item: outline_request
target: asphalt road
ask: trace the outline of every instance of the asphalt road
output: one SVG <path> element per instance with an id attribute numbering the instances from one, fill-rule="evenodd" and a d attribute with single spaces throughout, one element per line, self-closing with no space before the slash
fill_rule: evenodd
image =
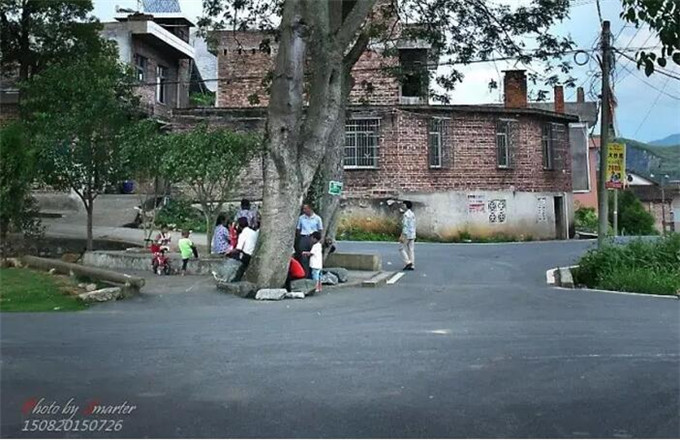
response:
<path id="1" fill-rule="evenodd" d="M 136 405 L 131 414 L 99 417 L 124 421 L 120 432 L 56 432 L 53 437 L 484 437 L 680 437 L 680 304 L 678 300 L 553 289 L 544 285 L 547 268 L 570 263 L 591 244 L 582 242 L 496 245 L 417 245 L 417 270 L 406 274 L 397 284 L 380 289 L 345 289 L 302 300 L 264 303 L 218 294 L 207 279 L 167 277 L 152 282 L 146 294 L 128 301 L 99 305 L 80 313 L 2 314 L 0 320 L 2 360 L 1 437 L 42 436 L 39 432 L 21 432 L 26 420 L 62 419 L 65 415 L 39 416 L 21 413 L 32 397 L 63 406 L 70 399 L 82 409 L 72 420 L 92 419 L 82 411 L 93 400 L 102 405 Z M 374 250 L 383 254 L 385 267 L 401 268 L 394 245 L 342 244 L 343 250 Z"/>

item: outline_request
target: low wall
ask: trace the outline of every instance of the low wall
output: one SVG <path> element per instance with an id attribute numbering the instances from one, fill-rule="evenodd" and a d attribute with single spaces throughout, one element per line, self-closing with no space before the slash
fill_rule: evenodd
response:
<path id="1" fill-rule="evenodd" d="M 151 264 L 152 254 L 148 252 L 102 251 L 93 251 L 85 253 L 82 264 L 95 267 L 115 269 L 147 271 L 151 272 Z M 341 267 L 349 270 L 380 271 L 382 267 L 380 255 L 365 254 L 333 253 L 329 256 L 325 263 L 325 267 Z M 190 260 L 187 266 L 187 273 L 194 275 L 211 275 L 212 271 L 216 271 L 219 266 L 224 263 L 225 258 L 218 257 L 214 258 L 203 258 Z M 170 263 L 173 270 L 179 270 L 182 265 L 180 254 L 176 253 L 169 253 Z"/>
<path id="2" fill-rule="evenodd" d="M 151 272 L 152 253 L 148 252 L 102 251 L 86 252 L 83 258 L 83 263 L 90 266 L 106 268 L 145 271 Z M 191 259 L 187 266 L 187 274 L 196 275 L 211 275 L 212 271 L 216 270 L 218 266 L 224 262 L 225 258 L 200 258 L 199 260 Z M 169 253 L 170 265 L 173 270 L 177 270 L 181 269 L 182 263 L 181 257 L 179 253 Z"/>

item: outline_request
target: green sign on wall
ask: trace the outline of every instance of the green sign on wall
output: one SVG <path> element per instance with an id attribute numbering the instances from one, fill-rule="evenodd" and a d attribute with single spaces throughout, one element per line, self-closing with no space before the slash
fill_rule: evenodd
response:
<path id="1" fill-rule="evenodd" d="M 343 183 L 338 181 L 330 181 L 329 184 L 329 191 L 328 191 L 330 195 L 337 196 L 341 195 L 343 186 Z"/>

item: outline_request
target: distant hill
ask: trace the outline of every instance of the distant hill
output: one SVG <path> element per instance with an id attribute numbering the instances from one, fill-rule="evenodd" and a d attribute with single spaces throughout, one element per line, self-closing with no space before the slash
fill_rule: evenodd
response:
<path id="1" fill-rule="evenodd" d="M 680 145 L 680 133 L 676 133 L 668 136 L 662 139 L 649 142 L 648 144 L 654 146 L 675 146 Z"/>
<path id="2" fill-rule="evenodd" d="M 670 146 L 656 146 L 633 140 L 622 138 L 616 141 L 623 142 L 627 145 L 626 158 L 626 168 L 631 171 L 644 176 L 648 176 L 653 173 L 656 177 L 668 174 L 670 180 L 676 180 L 680 179 L 680 145 Z"/>

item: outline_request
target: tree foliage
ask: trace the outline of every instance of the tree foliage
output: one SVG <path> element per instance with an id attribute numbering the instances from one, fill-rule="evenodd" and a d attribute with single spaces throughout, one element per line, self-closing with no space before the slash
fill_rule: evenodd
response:
<path id="1" fill-rule="evenodd" d="M 680 65 L 680 3 L 676 0 L 622 0 L 623 10 L 621 14 L 622 18 L 638 27 L 646 24 L 659 38 L 661 45 L 661 51 L 652 51 L 642 50 L 637 53 L 638 67 L 644 66 L 645 75 L 650 76 L 656 69 L 656 64 L 660 68 L 665 68 L 670 58 L 675 64 Z"/>
<path id="2" fill-rule="evenodd" d="M 100 52 L 61 62 L 52 65 L 23 85 L 22 113 L 28 122 L 33 142 L 38 150 L 38 163 L 42 179 L 49 185 L 59 189 L 73 189 L 82 200 L 88 213 L 88 247 L 91 247 L 91 228 L 93 201 L 107 186 L 125 178 L 125 159 L 121 145 L 125 129 L 135 115 L 138 107 L 138 99 L 133 92 L 133 82 L 129 71 L 118 63 L 115 48 L 108 47 Z"/>
<path id="3" fill-rule="evenodd" d="M 173 181 L 187 184 L 192 190 L 200 203 L 205 216 L 207 233 L 207 246 L 210 248 L 215 221 L 238 182 L 242 172 L 253 157 L 260 153 L 261 143 L 260 139 L 253 135 L 238 133 L 227 130 L 212 130 L 204 123 L 191 130 L 167 135 L 162 161 L 164 175 Z"/>
<path id="4" fill-rule="evenodd" d="M 30 146 L 23 125 L 17 122 L 4 127 L 0 131 L 0 241 L 4 241 L 8 232 L 12 231 L 21 232 L 27 235 L 39 235 L 42 231 L 37 214 L 37 203 L 30 193 L 32 184 L 36 178 L 35 159 L 34 151 Z"/>
<path id="5" fill-rule="evenodd" d="M 619 195 L 618 220 L 618 225 L 619 229 L 623 235 L 657 235 L 658 231 L 655 228 L 655 220 L 653 215 L 646 210 L 640 201 L 632 191 L 621 191 Z M 609 222 L 613 225 L 613 197 L 609 197 Z"/>
<path id="6" fill-rule="evenodd" d="M 20 79 L 25 80 L 51 64 L 75 58 L 85 52 L 100 45 L 99 34 L 100 27 L 96 19 L 89 15 L 93 8 L 92 0 L 1 0 L 0 5 L 0 54 L 3 70 L 7 71 L 18 67 Z"/>

